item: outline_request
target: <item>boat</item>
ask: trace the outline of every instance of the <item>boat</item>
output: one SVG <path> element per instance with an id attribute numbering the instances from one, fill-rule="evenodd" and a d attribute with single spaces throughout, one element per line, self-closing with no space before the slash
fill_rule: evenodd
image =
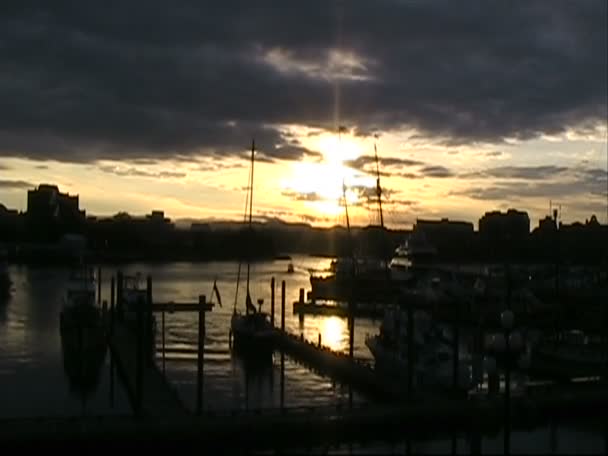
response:
<path id="1" fill-rule="evenodd" d="M 311 294 L 314 299 L 323 299 L 341 301 L 350 301 L 354 299 L 358 301 L 382 301 L 391 302 L 397 297 L 398 291 L 390 277 L 387 259 L 371 256 L 358 256 L 352 246 L 350 226 L 346 196 L 346 187 L 343 182 L 343 197 L 347 227 L 350 243 L 349 255 L 335 259 L 331 262 L 329 270 L 320 273 L 312 272 L 310 276 Z M 384 237 L 384 229 L 381 198 L 381 192 L 376 145 L 374 145 L 377 169 L 376 191 L 380 218 L 380 233 Z"/>
<path id="2" fill-rule="evenodd" d="M 599 340 L 595 340 L 580 330 L 570 330 L 557 335 L 541 337 L 539 341 L 531 347 L 531 369 L 550 369 L 557 368 L 568 371 L 574 374 L 589 375 L 602 372 L 608 362 L 608 354 L 603 343 Z"/>
<path id="3" fill-rule="evenodd" d="M 122 293 L 122 316 L 123 320 L 128 327 L 135 331 L 137 330 L 137 310 L 139 305 L 144 305 L 147 301 L 147 290 L 144 285 L 141 273 L 137 273 L 134 275 L 127 275 L 123 276 Z M 157 331 L 157 322 L 155 316 L 150 313 L 149 318 L 151 319 L 150 324 L 151 330 L 149 334 L 146 346 L 149 348 L 155 348 L 156 335 Z M 154 349 L 151 354 L 153 357 Z"/>
<path id="4" fill-rule="evenodd" d="M 389 264 L 390 275 L 392 279 L 400 282 L 412 282 L 420 272 L 427 270 L 432 266 L 437 254 L 437 250 L 428 240 L 423 231 L 419 229 L 415 229 L 405 241 L 396 248 L 393 256 Z"/>
<path id="5" fill-rule="evenodd" d="M 77 394 L 83 401 L 96 390 L 99 380 L 107 349 L 105 328 L 101 309 L 96 305 L 95 278 L 91 269 L 82 268 L 72 272 L 69 278 L 60 315 L 60 334 L 64 368 L 72 393 Z"/>
<path id="6" fill-rule="evenodd" d="M 248 255 L 247 264 L 245 308 L 245 313 L 242 313 L 237 307 L 241 267 L 240 263 L 238 272 L 234 306 L 231 321 L 229 338 L 234 351 L 248 359 L 272 361 L 275 333 L 267 313 L 262 311 L 263 299 L 258 299 L 258 309 L 253 305 L 250 287 L 250 259 Z M 248 212 L 248 234 L 252 233 L 252 219 L 255 148 L 255 142 L 252 141 L 249 185 L 247 197 L 249 205 Z"/>
<path id="7" fill-rule="evenodd" d="M 414 363 L 413 381 L 420 388 L 449 390 L 453 388 L 453 378 L 454 354 L 450 337 L 443 328 L 432 320 L 429 313 L 422 310 L 416 310 L 413 314 L 413 321 L 414 332 L 412 336 Z M 379 334 L 366 336 L 365 343 L 375 359 L 375 367 L 378 371 L 395 378 L 407 378 L 410 363 L 408 346 L 409 342 L 407 327 L 408 319 L 406 310 L 400 306 L 391 306 L 385 310 L 384 318 L 381 324 Z M 459 365 L 458 390 L 467 391 L 472 388 L 474 384 L 471 359 L 470 355 L 459 353 Z"/>

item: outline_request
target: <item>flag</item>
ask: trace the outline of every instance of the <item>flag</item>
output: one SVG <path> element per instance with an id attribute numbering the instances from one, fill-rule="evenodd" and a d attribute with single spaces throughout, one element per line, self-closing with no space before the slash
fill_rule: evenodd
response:
<path id="1" fill-rule="evenodd" d="M 246 307 L 248 311 L 249 312 L 256 313 L 256 309 L 252 302 L 250 295 L 248 291 L 246 298 Z"/>
<path id="2" fill-rule="evenodd" d="M 216 295 L 218 303 L 219 306 L 222 307 L 220 294 L 216 282 L 216 278 L 214 281 L 213 287 L 213 291 Z"/>

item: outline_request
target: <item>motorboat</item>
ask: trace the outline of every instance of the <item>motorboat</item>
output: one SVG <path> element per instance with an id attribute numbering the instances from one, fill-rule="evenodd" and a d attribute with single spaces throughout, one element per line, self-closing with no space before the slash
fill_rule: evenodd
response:
<path id="1" fill-rule="evenodd" d="M 406 282 L 411 281 L 415 277 L 417 270 L 426 269 L 432 266 L 437 254 L 436 248 L 430 243 L 422 230 L 416 228 L 405 241 L 396 248 L 393 256 L 389 264 L 389 268 L 392 279 L 401 282 Z"/>

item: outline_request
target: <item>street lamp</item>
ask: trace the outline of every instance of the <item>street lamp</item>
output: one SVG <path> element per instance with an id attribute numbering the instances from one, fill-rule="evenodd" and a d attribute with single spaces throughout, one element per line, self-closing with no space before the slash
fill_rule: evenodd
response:
<path id="1" fill-rule="evenodd" d="M 510 452 L 510 410 L 511 388 L 511 373 L 512 365 L 516 364 L 523 368 L 527 367 L 529 360 L 525 357 L 521 357 L 524 347 L 524 343 L 523 338 L 519 332 L 513 331 L 515 319 L 514 313 L 510 310 L 505 310 L 500 317 L 501 326 L 503 331 L 493 336 L 490 347 L 495 357 L 486 357 L 486 369 L 490 375 L 494 373 L 499 363 L 503 365 L 505 370 L 504 418 L 504 451 L 507 456 Z"/>

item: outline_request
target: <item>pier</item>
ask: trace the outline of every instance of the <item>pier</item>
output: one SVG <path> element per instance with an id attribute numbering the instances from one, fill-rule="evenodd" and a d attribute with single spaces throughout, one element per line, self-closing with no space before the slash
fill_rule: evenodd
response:
<path id="1" fill-rule="evenodd" d="M 332 443 L 403 440 L 414 434 L 417 440 L 430 433 L 485 432 L 492 434 L 499 432 L 505 422 L 503 394 L 495 392 L 469 397 L 455 395 L 453 391 L 431 392 L 414 389 L 409 377 L 407 382 L 397 381 L 380 374 L 367 364 L 354 359 L 351 352 L 341 353 L 287 332 L 285 328 L 285 281 L 281 287 L 280 323 L 274 330 L 275 349 L 310 367 L 317 372 L 371 394 L 384 401 L 364 406 L 343 405 L 328 407 L 308 407 L 286 408 L 282 399 L 280 408 L 244 410 L 203 410 L 202 384 L 204 379 L 204 355 L 205 314 L 214 308 L 202 295 L 196 303 L 154 302 L 152 298 L 152 279 L 148 277 L 144 299 L 139 300 L 135 325 L 124 320 L 124 297 L 117 284 L 122 286 L 123 278 L 119 272 L 116 281 L 112 279 L 110 306 L 104 305 L 108 327 L 108 343 L 120 377 L 126 388 L 134 410 L 133 416 L 106 417 L 0 420 L 0 438 L 4 441 L 23 443 L 31 441 L 57 442 L 63 439 L 107 442 L 117 439 L 129 440 L 142 439 L 152 443 L 190 442 L 201 447 L 223 449 L 308 447 L 314 445 Z M 535 387 L 511 399 L 511 419 L 514 429 L 533 425 L 556 416 L 587 416 L 594 411 L 599 414 L 608 403 L 608 386 L 603 379 L 583 384 L 574 382 Z M 197 397 L 195 406 L 189 409 L 164 375 L 164 354 L 173 352 L 197 353 Z M 167 350 L 164 343 L 164 314 L 168 312 L 197 312 L 199 321 L 198 348 Z M 157 348 L 144 346 L 151 330 L 150 322 L 152 314 L 161 315 L 162 345 Z M 352 345 L 354 328 L 353 316 L 348 314 Z M 274 286 L 271 301 L 273 327 L 275 306 Z M 283 386 L 284 368 L 282 363 L 281 399 L 284 393 Z M 162 358 L 162 368 L 157 364 Z"/>
<path id="2" fill-rule="evenodd" d="M 401 405 L 379 405 L 350 408 L 327 407 L 286 409 L 263 409 L 244 411 L 205 412 L 200 417 L 187 415 L 179 417 L 144 417 L 139 419 L 129 416 L 108 417 L 98 416 L 82 418 L 48 418 L 0 419 L 0 441 L 21 445 L 86 441 L 101 444 L 119 441 L 144 441 L 151 444 L 188 443 L 204 448 L 232 449 L 299 448 L 322 444 L 336 444 L 348 442 L 387 441 L 403 441 L 409 438 L 424 440 L 425 436 L 452 435 L 457 432 L 495 434 L 500 431 L 503 411 L 502 398 L 497 396 L 479 401 L 458 399 L 426 400 L 415 399 Z M 608 404 L 608 389 L 605 384 L 582 388 L 573 385 L 538 392 L 527 397 L 513 398 L 513 429 L 526 429 L 557 416 L 579 417 L 586 416 L 601 416 L 603 408 Z"/>

